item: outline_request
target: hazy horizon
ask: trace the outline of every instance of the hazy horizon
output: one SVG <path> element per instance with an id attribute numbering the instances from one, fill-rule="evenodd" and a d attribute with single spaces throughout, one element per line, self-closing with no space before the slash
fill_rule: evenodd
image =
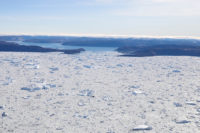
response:
<path id="1" fill-rule="evenodd" d="M 79 0 L 74 1 L 72 0 L 28 0 L 30 1 L 22 0 L 7 0 L 5 1 L 1 0 L 0 17 L 1 22 L 0 29 L 0 34 L 20 34 L 51 35 L 115 35 L 138 36 L 172 36 L 200 37 L 199 25 L 200 19 L 200 0 L 87 0 L 83 1 Z"/>
<path id="2" fill-rule="evenodd" d="M 52 36 L 68 37 L 87 37 L 91 38 L 95 37 L 100 38 L 125 38 L 123 39 L 128 38 L 126 39 L 130 38 L 147 39 L 193 39 L 200 40 L 200 37 L 196 36 L 155 36 L 139 35 L 114 35 L 98 34 L 34 34 L 21 33 L 17 34 L 0 34 L 0 36 L 50 36 L 54 37 Z"/>

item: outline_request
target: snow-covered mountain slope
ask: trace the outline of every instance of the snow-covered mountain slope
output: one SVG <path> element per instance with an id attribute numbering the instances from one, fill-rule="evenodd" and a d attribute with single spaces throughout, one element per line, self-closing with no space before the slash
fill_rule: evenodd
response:
<path id="1" fill-rule="evenodd" d="M 60 53 L 6 53 L 2 52 L 0 56 L 0 132 L 5 133 L 9 132 L 20 133 L 50 133 L 59 132 L 68 133 L 129 133 L 141 131 L 148 133 L 166 133 L 170 132 L 187 133 L 195 133 L 200 132 L 200 58 L 196 57 L 171 57 L 167 56 L 159 57 L 144 57 L 140 58 L 120 57 L 116 52 L 87 52 L 76 55 L 68 55 Z"/>

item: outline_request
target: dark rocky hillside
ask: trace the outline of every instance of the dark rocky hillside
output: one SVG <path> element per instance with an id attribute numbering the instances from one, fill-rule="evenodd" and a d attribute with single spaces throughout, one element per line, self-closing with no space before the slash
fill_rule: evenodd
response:
<path id="1" fill-rule="evenodd" d="M 180 45 L 189 45 L 187 44 L 194 45 L 199 45 L 200 47 L 200 40 L 196 39 L 184 39 L 164 38 L 122 38 L 102 37 L 85 37 L 65 36 L 28 36 L 23 35 L 25 36 L 0 36 L 0 40 L 5 41 L 19 41 L 35 43 L 62 43 L 63 45 L 74 46 L 80 46 L 99 47 L 113 47 L 132 46 L 136 46 L 141 45 L 139 46 L 146 45 L 175 45 L 173 44 Z"/>
<path id="2" fill-rule="evenodd" d="M 85 51 L 85 50 L 81 48 L 81 49 L 64 50 L 57 49 L 45 48 L 37 46 L 28 46 L 20 45 L 16 43 L 1 41 L 0 42 L 0 52 L 64 52 L 66 54 L 74 54 L 79 53 L 83 51 Z"/>
<path id="3" fill-rule="evenodd" d="M 123 56 L 142 57 L 149 56 L 200 56 L 200 46 L 194 45 L 152 45 L 150 46 L 134 46 L 120 47 L 116 50 L 119 52 L 123 53 L 122 57 Z"/>

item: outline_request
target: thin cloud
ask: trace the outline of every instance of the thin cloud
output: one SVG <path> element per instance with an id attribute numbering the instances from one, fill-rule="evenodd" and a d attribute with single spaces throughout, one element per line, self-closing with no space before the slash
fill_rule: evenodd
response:
<path id="1" fill-rule="evenodd" d="M 142 0 L 136 4 L 134 3 L 129 3 L 129 5 L 125 8 L 118 8 L 117 10 L 113 10 L 112 13 L 116 15 L 127 16 L 200 16 L 200 1 L 194 0 L 173 0 L 175 1 L 169 0 L 152 0 L 148 1 L 146 0 Z"/>
<path id="2" fill-rule="evenodd" d="M 0 19 L 1 21 L 5 21 L 5 20 L 13 22 L 11 21 L 23 21 L 30 22 L 38 20 L 39 21 L 59 21 L 66 20 L 62 17 L 60 17 L 56 16 L 58 17 L 54 16 L 31 16 L 33 17 L 25 16 L 27 17 L 21 16 L 16 16 L 18 17 L 14 16 L 1 16 Z"/>
<path id="3" fill-rule="evenodd" d="M 84 2 L 91 6 L 95 5 L 96 6 L 109 6 L 112 8 L 107 12 L 113 14 L 111 15 L 128 16 L 200 16 L 200 0 L 88 0 Z"/>

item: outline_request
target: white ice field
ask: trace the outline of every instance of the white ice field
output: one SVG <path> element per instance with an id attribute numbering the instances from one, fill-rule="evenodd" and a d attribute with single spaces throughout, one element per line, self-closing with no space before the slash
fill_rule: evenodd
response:
<path id="1" fill-rule="evenodd" d="M 75 55 L 68 55 L 60 53 L 9 53 L 2 52 L 0 55 L 0 133 L 81 133 L 133 133 L 137 132 L 152 133 L 200 133 L 200 58 L 196 57 L 171 57 L 167 56 L 159 57 L 144 57 L 140 58 L 132 57 L 119 57 L 117 52 L 86 52 Z"/>

